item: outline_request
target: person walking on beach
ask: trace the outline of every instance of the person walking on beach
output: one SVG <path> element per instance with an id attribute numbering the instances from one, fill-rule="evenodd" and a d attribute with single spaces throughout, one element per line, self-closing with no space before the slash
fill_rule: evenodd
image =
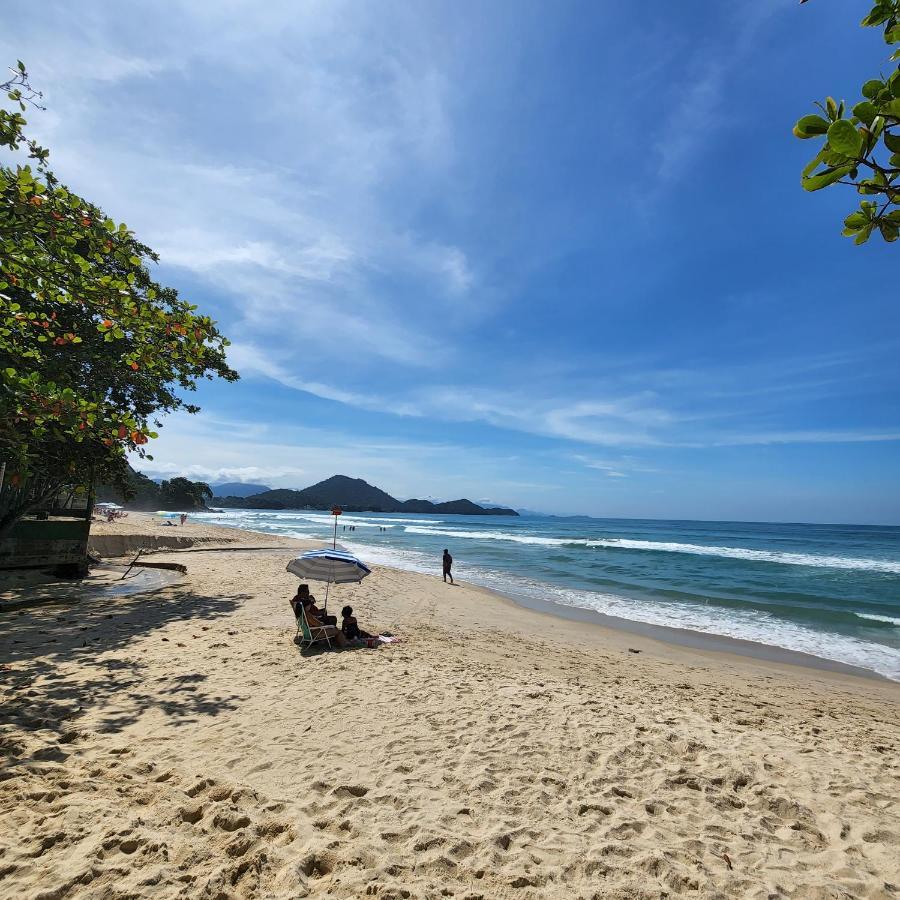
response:
<path id="1" fill-rule="evenodd" d="M 452 563 L 453 561 L 452 557 L 449 553 L 448 549 L 445 548 L 443 552 L 442 562 L 443 572 L 443 581 L 446 583 L 449 576 L 450 583 L 454 584 L 453 578 L 451 572 Z"/>

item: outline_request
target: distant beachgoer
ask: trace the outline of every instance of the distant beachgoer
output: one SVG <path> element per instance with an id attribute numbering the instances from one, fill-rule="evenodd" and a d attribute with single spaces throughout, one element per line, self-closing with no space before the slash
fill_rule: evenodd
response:
<path id="1" fill-rule="evenodd" d="M 346 606 L 341 610 L 342 620 L 341 631 L 348 640 L 363 639 L 367 639 L 373 636 L 359 628 L 357 620 L 353 615 L 353 610 L 351 606 Z"/>
<path id="2" fill-rule="evenodd" d="M 451 569 L 453 560 L 451 555 L 449 553 L 448 549 L 444 549 L 442 559 L 443 575 L 443 579 L 446 584 L 448 576 L 451 584 L 454 584 L 453 578 L 451 573 Z"/>
<path id="3" fill-rule="evenodd" d="M 182 527 L 185 523 L 187 519 L 187 515 L 183 513 L 180 516 L 180 523 Z"/>
<path id="4" fill-rule="evenodd" d="M 330 622 L 322 620 L 311 599 L 307 596 L 302 602 L 305 612 L 307 624 L 312 628 L 323 628 L 326 635 L 334 640 L 338 647 L 343 648 L 347 646 L 347 640 L 341 630 L 335 626 L 336 617 L 326 617 Z"/>

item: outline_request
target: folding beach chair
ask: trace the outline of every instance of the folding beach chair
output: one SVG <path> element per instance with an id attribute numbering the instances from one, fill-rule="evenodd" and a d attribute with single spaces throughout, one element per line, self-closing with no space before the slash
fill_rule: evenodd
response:
<path id="1" fill-rule="evenodd" d="M 299 604 L 299 615 L 295 610 L 295 614 L 297 625 L 297 632 L 295 636 L 302 634 L 301 649 L 305 649 L 318 642 L 325 641 L 331 650 L 331 641 L 328 635 L 326 626 L 310 626 L 307 620 L 305 609 L 302 604 Z"/>

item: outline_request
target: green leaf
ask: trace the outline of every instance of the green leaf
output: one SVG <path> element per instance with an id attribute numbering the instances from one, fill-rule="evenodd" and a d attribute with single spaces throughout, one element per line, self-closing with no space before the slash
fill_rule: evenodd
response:
<path id="1" fill-rule="evenodd" d="M 866 228 L 859 232 L 854 242 L 856 245 L 860 245 L 864 243 L 868 240 L 870 236 L 874 226 L 870 224 Z"/>
<path id="2" fill-rule="evenodd" d="M 847 165 L 839 167 L 830 168 L 817 175 L 802 178 L 801 183 L 804 190 L 811 192 L 819 190 L 832 184 L 850 172 L 853 167 L 852 165 Z"/>
<path id="3" fill-rule="evenodd" d="M 867 16 L 861 22 L 861 26 L 866 27 L 874 27 L 883 23 L 891 17 L 892 11 L 889 5 L 877 3 Z"/>
<path id="4" fill-rule="evenodd" d="M 874 104 L 867 100 L 859 103 L 854 106 L 852 110 L 853 114 L 863 122 L 869 126 L 877 114 L 877 110 Z"/>
<path id="5" fill-rule="evenodd" d="M 887 148 L 893 153 L 900 153 L 900 135 L 896 135 L 886 131 L 883 134 L 883 140 Z"/>
<path id="6" fill-rule="evenodd" d="M 828 129 L 828 140 L 831 147 L 838 152 L 849 157 L 855 157 L 859 155 L 862 141 L 861 135 L 849 120 L 840 119 L 833 122 Z"/>
<path id="7" fill-rule="evenodd" d="M 824 147 L 803 169 L 801 175 L 805 177 L 811 174 L 824 159 L 826 152 Z"/>
<path id="8" fill-rule="evenodd" d="M 866 214 L 860 211 L 857 211 L 847 216 L 844 221 L 845 226 L 850 229 L 858 230 L 868 224 L 869 218 Z"/>
<path id="9" fill-rule="evenodd" d="M 826 107 L 829 118 L 833 121 L 838 118 L 837 102 L 830 96 L 826 98 Z"/>
<path id="10" fill-rule="evenodd" d="M 869 99 L 875 99 L 883 87 L 883 82 L 879 79 L 873 79 L 866 82 L 862 87 L 862 92 L 863 96 Z"/>
<path id="11" fill-rule="evenodd" d="M 895 242 L 900 236 L 900 229 L 891 223 L 882 221 L 878 226 L 884 240 L 888 242 Z"/>
<path id="12" fill-rule="evenodd" d="M 793 129 L 794 135 L 801 139 L 807 139 L 818 135 L 822 135 L 827 133 L 829 126 L 828 120 L 818 115 L 807 115 L 798 120 Z"/>

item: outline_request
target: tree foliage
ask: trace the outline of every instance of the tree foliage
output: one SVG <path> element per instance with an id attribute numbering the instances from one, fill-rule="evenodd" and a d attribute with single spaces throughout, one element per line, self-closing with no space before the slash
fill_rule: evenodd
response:
<path id="1" fill-rule="evenodd" d="M 177 477 L 169 480 L 163 480 L 160 485 L 159 498 L 161 505 L 166 508 L 181 510 L 204 509 L 207 501 L 212 499 L 213 493 L 209 485 L 203 482 L 194 482 L 182 477 Z"/>
<path id="2" fill-rule="evenodd" d="M 95 485 L 95 493 L 97 502 L 108 501 L 119 503 L 125 503 L 130 507 L 137 509 L 150 509 L 155 510 L 160 508 L 159 497 L 159 484 L 129 466 L 124 480 L 114 484 L 99 483 Z"/>
<path id="3" fill-rule="evenodd" d="M 819 152 L 803 170 L 800 182 L 806 191 L 816 191 L 834 184 L 852 185 L 862 197 L 859 208 L 845 218 L 843 235 L 854 238 L 856 244 L 865 243 L 876 228 L 886 242 L 896 241 L 900 235 L 900 95 L 900 64 L 892 71 L 865 82 L 861 89 L 862 99 L 848 111 L 844 101 L 838 102 L 829 96 L 824 103 L 816 103 L 822 113 L 803 116 L 794 126 L 793 133 L 800 139 L 824 138 L 824 143 Z M 882 27 L 887 45 L 900 45 L 900 0 L 878 0 L 861 23 L 863 27 Z M 889 57 L 892 62 L 900 60 L 900 47 Z"/>
<path id="4" fill-rule="evenodd" d="M 98 501 L 109 501 L 126 504 L 131 509 L 156 510 L 162 509 L 187 511 L 205 508 L 208 501 L 212 499 L 213 493 L 209 485 L 204 482 L 195 482 L 183 477 L 177 477 L 157 483 L 129 466 L 124 481 L 116 484 L 97 484 L 96 495 Z"/>
<path id="5" fill-rule="evenodd" d="M 14 485 L 39 476 L 46 492 L 64 484 L 125 480 L 128 452 L 144 457 L 160 415 L 181 408 L 194 413 L 199 408 L 184 401 L 183 392 L 195 390 L 199 378 L 237 379 L 224 358 L 227 341 L 210 318 L 152 278 L 150 266 L 158 257 L 123 225 L 61 184 L 48 167 L 48 151 L 26 136 L 23 112 L 40 97 L 30 88 L 25 67 L 21 61 L 4 87 L 15 110 L 0 109 L 0 146 L 11 153 L 9 164 L 0 166 L 0 456 Z M 0 511 L 0 534 L 23 511 Z"/>

